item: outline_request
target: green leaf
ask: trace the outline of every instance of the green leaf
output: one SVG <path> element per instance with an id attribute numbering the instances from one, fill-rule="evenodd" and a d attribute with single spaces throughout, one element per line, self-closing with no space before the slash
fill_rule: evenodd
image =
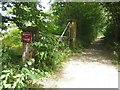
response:
<path id="1" fill-rule="evenodd" d="M 5 84 L 5 88 L 11 88 L 11 84 Z"/>
<path id="2" fill-rule="evenodd" d="M 1 75 L 0 79 L 3 79 L 7 76 L 4 74 L 2 75 Z"/>
<path id="3" fill-rule="evenodd" d="M 16 82 L 15 81 L 13 85 L 12 88 L 16 88 L 18 81 L 17 81 Z"/>
<path id="4" fill-rule="evenodd" d="M 10 70 L 3 70 L 2 73 L 6 73 L 10 72 Z"/>
<path id="5" fill-rule="evenodd" d="M 28 65 L 32 65 L 32 61 L 28 61 L 27 63 Z"/>

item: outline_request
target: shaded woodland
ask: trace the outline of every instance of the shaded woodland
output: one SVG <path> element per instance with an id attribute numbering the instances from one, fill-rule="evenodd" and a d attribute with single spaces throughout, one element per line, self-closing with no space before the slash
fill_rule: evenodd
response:
<path id="1" fill-rule="evenodd" d="M 49 10 L 45 12 L 42 10 L 45 6 L 42 6 L 40 2 L 17 2 L 19 3 L 13 2 L 1 2 L 0 5 L 3 12 L 6 12 L 6 14 L 0 13 L 0 15 L 2 18 L 2 22 L 0 22 L 0 26 L 2 30 L 1 32 L 2 40 L 1 38 L 2 44 L 2 48 L 0 49 L 1 53 L 2 60 L 0 60 L 0 62 L 2 70 L 1 77 L 0 77 L 2 81 L 1 83 L 2 87 L 0 88 L 31 88 L 36 87 L 41 88 L 42 86 L 34 84 L 34 80 L 36 80 L 44 77 L 48 77 L 55 73 L 62 65 L 62 63 L 66 61 L 68 56 L 70 56 L 76 53 L 81 53 L 84 49 L 89 47 L 92 42 L 98 37 L 102 37 L 104 40 L 104 44 L 110 49 L 111 49 L 117 65 L 120 64 L 120 2 L 98 2 L 100 3 L 94 2 L 59 2 L 55 2 L 51 5 L 50 10 Z M 23 64 L 22 59 L 22 51 L 21 32 L 26 28 L 29 26 L 35 27 L 35 29 L 32 29 L 32 32 L 39 32 L 40 34 L 37 40 L 31 43 L 31 47 L 35 47 L 34 51 L 34 55 L 33 59 L 29 60 L 27 60 Z M 71 49 L 68 44 L 68 38 L 62 38 L 65 39 L 59 43 L 58 44 L 58 40 L 63 31 L 67 24 L 72 19 L 76 20 L 77 27 L 76 36 L 76 45 L 74 49 Z M 68 35 L 68 31 L 67 31 L 64 36 L 65 37 L 69 36 Z"/>

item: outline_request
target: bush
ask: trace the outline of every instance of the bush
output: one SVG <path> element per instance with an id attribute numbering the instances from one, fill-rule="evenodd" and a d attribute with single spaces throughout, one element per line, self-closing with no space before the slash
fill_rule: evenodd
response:
<path id="1" fill-rule="evenodd" d="M 8 65 L 4 65 L 3 67 L 2 74 L 0 78 L 2 80 L 1 85 L 2 87 L 0 88 L 29 88 L 34 86 L 35 88 L 35 85 L 33 85 L 33 80 L 40 79 L 41 75 L 39 70 L 33 68 L 29 68 L 27 63 L 22 66 L 18 65 L 14 65 L 9 62 L 8 61 L 9 65 L 8 67 Z M 40 85 L 39 89 L 41 87 Z M 36 86 L 38 87 L 37 84 Z"/>
<path id="2" fill-rule="evenodd" d="M 30 88 L 37 87 L 41 88 L 42 86 L 35 83 L 34 80 L 39 79 L 45 77 L 49 77 L 53 72 L 54 71 L 58 69 L 62 64 L 61 63 L 65 61 L 65 58 L 69 55 L 71 51 L 70 52 L 69 48 L 65 48 L 65 44 L 63 43 L 57 43 L 58 39 L 58 37 L 54 35 L 50 34 L 41 34 L 40 42 L 35 42 L 32 44 L 35 49 L 35 60 L 27 60 L 23 65 L 20 54 L 21 55 L 22 55 L 21 48 L 21 39 L 20 32 L 22 31 L 17 30 L 13 30 L 4 36 L 3 40 L 3 47 L 1 51 L 2 53 L 2 65 L 3 63 L 2 70 L 2 74 L 0 78 L 2 81 L 1 83 L 2 89 L 5 88 Z M 17 61 L 21 61 L 16 64 L 17 63 L 13 63 Z"/>
<path id="3" fill-rule="evenodd" d="M 14 61 L 12 62 L 16 61 L 14 62 L 18 61 L 16 62 L 20 61 L 22 54 L 22 49 L 21 34 L 21 30 L 17 29 L 13 29 L 15 30 L 11 30 L 3 36 L 2 44 L 2 48 L 3 56 L 4 60 L 11 60 L 11 62 Z M 12 57 L 12 61 L 11 59 Z"/>
<path id="4" fill-rule="evenodd" d="M 47 35 L 42 35 L 41 37 L 41 41 L 39 42 L 34 42 L 33 45 L 36 49 L 34 50 L 36 51 L 35 58 L 35 68 L 37 68 L 41 70 L 48 71 L 52 71 L 56 69 L 57 65 L 61 63 L 63 58 L 64 56 L 65 58 L 65 56 L 64 50 L 61 49 L 63 48 L 65 44 L 62 43 L 58 44 L 57 42 L 58 38 L 54 35 L 49 34 Z"/>
<path id="5" fill-rule="evenodd" d="M 29 66 L 33 64 L 30 64 L 30 62 L 25 62 L 27 63 L 23 64 L 21 59 L 22 53 L 22 48 L 21 35 L 21 31 L 18 29 L 14 29 L 16 30 L 11 30 L 11 31 L 5 34 L 4 35 L 2 41 L 2 48 L 0 52 L 1 52 L 2 59 L 1 63 L 2 61 L 2 75 L 0 77 L 1 81 L 2 79 L 1 85 L 1 89 L 6 88 L 22 88 L 33 87 L 36 85 L 33 85 L 32 81 L 36 79 L 39 79 L 42 74 L 40 74 L 40 70 L 34 69 L 33 66 Z"/>
<path id="6" fill-rule="evenodd" d="M 114 43 L 115 47 L 114 45 L 114 55 L 115 59 L 120 66 L 120 44 L 116 43 Z"/>

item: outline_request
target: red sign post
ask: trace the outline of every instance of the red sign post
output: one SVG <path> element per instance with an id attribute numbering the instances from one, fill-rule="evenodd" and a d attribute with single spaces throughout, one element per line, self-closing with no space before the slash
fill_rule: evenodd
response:
<path id="1" fill-rule="evenodd" d="M 22 32 L 22 42 L 31 43 L 32 41 L 32 33 L 30 32 Z"/>
<path id="2" fill-rule="evenodd" d="M 23 55 L 22 56 L 23 62 L 27 59 L 31 58 L 32 56 L 31 52 L 32 54 L 32 52 L 30 48 L 31 47 L 32 37 L 32 33 L 30 32 L 22 32 L 22 36 L 23 48 Z"/>

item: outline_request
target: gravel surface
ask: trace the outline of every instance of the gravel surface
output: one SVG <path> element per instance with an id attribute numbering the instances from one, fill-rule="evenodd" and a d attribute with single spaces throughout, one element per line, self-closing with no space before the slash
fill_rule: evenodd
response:
<path id="1" fill-rule="evenodd" d="M 50 78 L 39 81 L 39 83 L 43 84 L 43 87 L 46 88 L 118 88 L 118 68 L 112 64 L 114 60 L 113 60 L 111 51 L 106 48 L 103 44 L 102 41 L 99 41 L 97 40 L 87 49 L 81 54 L 76 56 L 73 56 L 69 57 L 69 61 L 64 64 L 64 66 L 59 73 L 54 76 Z"/>

